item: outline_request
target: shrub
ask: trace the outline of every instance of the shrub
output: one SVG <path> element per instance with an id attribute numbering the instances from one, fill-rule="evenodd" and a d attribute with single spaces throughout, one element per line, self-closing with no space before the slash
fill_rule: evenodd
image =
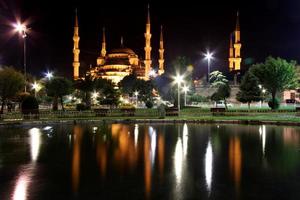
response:
<path id="1" fill-rule="evenodd" d="M 81 111 L 88 110 L 88 108 L 85 104 L 81 103 L 80 104 L 76 104 L 76 109 L 77 111 Z"/>
<path id="2" fill-rule="evenodd" d="M 26 96 L 23 101 L 21 105 L 21 109 L 22 113 L 23 114 L 25 119 L 30 119 L 30 115 L 34 114 L 34 119 L 38 119 L 39 109 L 39 105 L 37 99 L 33 96 Z"/>
<path id="3" fill-rule="evenodd" d="M 280 104 L 280 103 L 279 99 L 275 98 L 273 103 L 272 99 L 271 98 L 268 102 L 268 106 L 272 109 L 275 110 L 279 108 Z"/>
<path id="4" fill-rule="evenodd" d="M 158 107 L 159 118 L 163 119 L 164 117 L 165 119 L 166 113 L 166 106 L 164 104 L 160 104 Z"/>
<path id="5" fill-rule="evenodd" d="M 153 102 L 149 100 L 148 101 L 147 100 L 145 104 L 147 108 L 152 108 L 153 106 Z"/>

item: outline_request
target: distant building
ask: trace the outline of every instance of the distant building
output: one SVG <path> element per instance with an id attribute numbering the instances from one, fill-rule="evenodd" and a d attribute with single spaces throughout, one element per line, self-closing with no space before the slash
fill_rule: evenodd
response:
<path id="1" fill-rule="evenodd" d="M 116 85 L 126 76 L 135 73 L 139 79 L 149 80 L 152 68 L 152 62 L 151 53 L 152 49 L 151 44 L 151 36 L 152 38 L 151 29 L 150 16 L 149 5 L 148 10 L 146 25 L 146 30 L 144 35 L 145 39 L 145 56 L 144 60 L 139 57 L 133 50 L 124 46 L 123 38 L 121 38 L 121 43 L 119 48 L 112 49 L 107 52 L 106 45 L 105 29 L 103 27 L 102 44 L 100 55 L 97 59 L 97 65 L 94 67 L 92 67 L 85 73 L 90 75 L 94 78 L 101 78 L 110 80 Z M 73 52 L 74 56 L 73 67 L 73 76 L 74 80 L 79 79 L 79 69 L 80 65 L 79 58 L 79 30 L 77 12 L 76 14 L 74 32 L 73 40 L 74 42 L 74 47 Z M 162 75 L 164 72 L 164 52 L 163 31 L 161 26 L 159 49 L 159 58 L 158 62 L 159 64 L 158 75 Z"/>

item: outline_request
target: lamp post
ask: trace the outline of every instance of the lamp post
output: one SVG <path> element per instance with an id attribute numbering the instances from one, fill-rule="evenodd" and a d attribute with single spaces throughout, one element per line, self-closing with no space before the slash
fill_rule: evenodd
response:
<path id="1" fill-rule="evenodd" d="M 53 77 L 53 73 L 48 71 L 45 75 L 45 77 L 49 80 L 51 80 Z"/>
<path id="2" fill-rule="evenodd" d="M 24 91 L 27 92 L 26 83 L 27 85 L 27 77 L 26 60 L 26 41 L 27 33 L 26 33 L 28 29 L 25 25 L 26 24 L 21 24 L 19 21 L 18 23 L 14 25 L 16 31 L 20 33 L 23 39 L 24 44 L 23 47 L 23 54 L 24 52 L 23 57 L 24 61 L 23 62 L 24 71 L 25 85 Z"/>
<path id="3" fill-rule="evenodd" d="M 137 91 L 135 91 L 134 94 L 136 97 L 136 109 L 138 106 L 138 96 L 139 92 Z"/>
<path id="4" fill-rule="evenodd" d="M 209 79 L 210 69 L 210 62 L 213 58 L 213 53 L 212 53 L 208 51 L 204 54 L 206 60 L 207 60 L 208 64 L 207 68 L 208 66 L 207 75 L 207 82 L 209 86 L 210 83 Z"/>
<path id="5" fill-rule="evenodd" d="M 37 96 L 37 92 L 40 88 L 40 85 L 36 82 L 35 81 L 32 85 L 32 89 L 34 89 L 34 94 L 36 98 Z"/>
<path id="6" fill-rule="evenodd" d="M 180 85 L 183 81 L 183 76 L 178 74 L 177 74 L 175 78 L 175 82 L 177 83 L 178 95 L 177 99 L 178 97 L 178 106 L 177 104 L 178 108 L 178 113 L 180 110 Z"/>
<path id="7" fill-rule="evenodd" d="M 184 94 L 184 106 L 186 106 L 186 100 L 187 92 L 189 91 L 189 87 L 185 85 L 183 88 Z"/>

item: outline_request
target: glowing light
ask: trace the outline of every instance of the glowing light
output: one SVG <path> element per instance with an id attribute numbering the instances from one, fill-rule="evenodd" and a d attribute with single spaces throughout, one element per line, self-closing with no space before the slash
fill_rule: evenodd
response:
<path id="1" fill-rule="evenodd" d="M 29 181 L 28 176 L 27 176 L 24 174 L 22 174 L 18 179 L 16 184 L 12 199 L 15 200 L 26 200 L 27 198 L 27 190 Z"/>
<path id="2" fill-rule="evenodd" d="M 174 166 L 175 170 L 176 182 L 179 183 L 181 182 L 182 172 L 183 153 L 182 152 L 182 142 L 181 138 L 178 138 L 175 149 L 174 158 Z"/>
<path id="3" fill-rule="evenodd" d="M 186 122 L 183 127 L 183 138 L 182 136 L 183 144 L 183 153 L 185 157 L 187 153 L 188 143 L 188 128 Z"/>
<path id="4" fill-rule="evenodd" d="M 36 161 L 38 157 L 41 144 L 41 134 L 42 134 L 40 129 L 36 128 L 33 128 L 29 130 L 30 140 L 31 153 L 31 157 L 32 161 Z"/>
<path id="5" fill-rule="evenodd" d="M 154 165 L 156 152 L 156 131 L 151 127 L 149 127 L 149 131 L 151 140 L 151 162 L 152 166 Z"/>
<path id="6" fill-rule="evenodd" d="M 204 54 L 205 59 L 209 61 L 213 59 L 213 53 L 212 53 L 208 51 L 205 53 Z"/>
<path id="7" fill-rule="evenodd" d="M 95 99 L 99 96 L 99 93 L 95 91 L 92 93 L 92 98 Z"/>
<path id="8" fill-rule="evenodd" d="M 53 77 L 53 73 L 48 71 L 45 75 L 45 77 L 49 80 L 51 80 Z"/>
<path id="9" fill-rule="evenodd" d="M 137 91 L 135 91 L 134 94 L 136 96 L 138 96 L 139 92 Z"/>
<path id="10" fill-rule="evenodd" d="M 264 156 L 265 154 L 265 150 L 266 136 L 266 127 L 267 126 L 263 125 L 259 127 L 259 131 L 262 141 L 262 150 Z"/>
<path id="11" fill-rule="evenodd" d="M 32 84 L 32 89 L 36 91 L 39 91 L 42 87 L 39 83 L 35 82 Z"/>
<path id="12" fill-rule="evenodd" d="M 26 26 L 24 26 L 26 25 L 19 22 L 17 22 L 17 23 L 13 25 L 15 29 L 15 31 L 20 32 L 18 33 L 22 34 L 22 36 L 24 39 L 27 35 L 26 34 L 27 29 L 28 30 Z"/>
<path id="13" fill-rule="evenodd" d="M 210 192 L 211 190 L 212 177 L 213 161 L 213 155 L 211 143 L 209 140 L 207 147 L 205 157 L 205 177 L 208 191 Z"/>
<path id="14" fill-rule="evenodd" d="M 179 84 L 183 82 L 183 75 L 181 75 L 177 74 L 174 78 L 175 83 Z"/>
<path id="15" fill-rule="evenodd" d="M 136 148 L 138 143 L 139 127 L 138 124 L 135 124 L 134 133 L 134 142 Z"/>
<path id="16" fill-rule="evenodd" d="M 156 71 L 154 70 L 150 70 L 149 75 L 151 77 L 155 77 L 156 75 Z"/>
<path id="17" fill-rule="evenodd" d="M 187 86 L 185 86 L 182 88 L 184 92 L 188 92 L 189 91 L 189 87 Z"/>

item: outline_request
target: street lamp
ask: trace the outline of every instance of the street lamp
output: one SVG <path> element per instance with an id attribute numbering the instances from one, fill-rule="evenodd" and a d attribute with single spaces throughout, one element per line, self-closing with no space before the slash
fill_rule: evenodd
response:
<path id="1" fill-rule="evenodd" d="M 178 74 L 177 74 L 175 78 L 174 79 L 177 84 L 178 94 L 178 111 L 180 111 L 180 85 L 183 81 L 183 76 Z"/>
<path id="2" fill-rule="evenodd" d="M 138 96 L 139 92 L 137 91 L 135 91 L 134 94 L 136 97 L 136 109 L 138 106 Z"/>
<path id="3" fill-rule="evenodd" d="M 28 29 L 25 24 L 20 24 L 22 23 L 18 22 L 15 25 L 14 23 L 15 31 L 19 32 L 19 35 L 20 33 L 22 37 L 24 42 L 23 50 L 24 56 L 23 54 L 24 62 L 23 60 L 24 70 L 25 86 L 25 93 L 26 91 L 27 77 L 26 60 L 26 41 L 27 33 L 26 33 Z"/>
<path id="4" fill-rule="evenodd" d="M 53 77 L 53 73 L 48 71 L 49 72 L 45 73 L 45 77 L 49 80 L 51 80 Z"/>
<path id="5" fill-rule="evenodd" d="M 213 53 L 212 53 L 208 51 L 205 53 L 204 54 L 205 60 L 209 61 L 208 62 L 207 79 L 208 85 L 210 83 L 209 79 L 210 69 L 210 62 L 213 58 Z"/>
<path id="6" fill-rule="evenodd" d="M 32 89 L 33 89 L 35 93 L 35 98 L 37 95 L 37 93 L 41 88 L 40 84 L 36 82 L 35 81 L 32 85 Z"/>
<path id="7" fill-rule="evenodd" d="M 185 85 L 184 85 L 183 89 L 185 97 L 184 95 L 184 104 L 186 107 L 186 100 L 187 92 L 189 91 L 189 87 Z"/>

